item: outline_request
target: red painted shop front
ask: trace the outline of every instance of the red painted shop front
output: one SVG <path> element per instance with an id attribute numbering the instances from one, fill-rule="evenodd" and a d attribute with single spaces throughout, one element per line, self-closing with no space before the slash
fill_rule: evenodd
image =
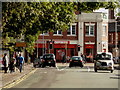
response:
<path id="1" fill-rule="evenodd" d="M 85 44 L 85 52 L 86 58 L 88 62 L 93 62 L 93 58 L 95 53 L 95 45 L 93 44 Z"/>
<path id="2" fill-rule="evenodd" d="M 75 44 L 54 44 L 54 53 L 56 57 L 56 59 L 58 62 L 62 62 L 61 61 L 63 58 L 64 53 L 66 56 L 66 57 L 70 57 L 76 55 L 78 55 L 76 48 L 77 45 Z"/>
<path id="3" fill-rule="evenodd" d="M 62 58 L 63 58 L 63 54 L 65 54 L 65 55 L 70 57 L 76 55 L 78 55 L 77 51 L 76 47 L 77 49 L 77 44 L 53 44 L 53 49 L 49 49 L 49 45 L 46 43 L 47 44 L 42 44 L 38 43 L 40 44 L 35 44 L 35 46 L 36 50 L 38 46 L 38 55 L 41 56 L 43 55 L 43 48 L 45 48 L 46 51 L 44 51 L 45 54 L 45 52 L 48 53 L 54 53 L 56 57 L 57 62 L 61 62 Z"/>
<path id="4" fill-rule="evenodd" d="M 94 44 L 85 44 L 85 52 L 87 56 L 91 54 L 93 55 L 94 51 Z"/>

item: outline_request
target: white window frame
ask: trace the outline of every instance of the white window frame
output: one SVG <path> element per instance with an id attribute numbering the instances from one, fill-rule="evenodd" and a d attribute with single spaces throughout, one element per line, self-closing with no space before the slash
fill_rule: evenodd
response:
<path id="1" fill-rule="evenodd" d="M 85 25 L 85 29 L 86 31 L 85 32 L 87 31 L 86 26 L 90 27 L 89 28 L 89 30 L 88 35 L 87 34 L 86 32 L 85 34 L 85 36 L 90 36 L 95 36 L 95 24 L 90 24 L 92 23 L 88 24 L 90 23 L 86 24 Z M 92 25 L 93 29 L 93 34 L 91 34 L 91 30 L 92 32 L 91 27 Z"/>
<path id="2" fill-rule="evenodd" d="M 67 30 L 67 36 L 76 36 L 76 23 L 72 23 L 69 28 L 70 29 L 70 33 L 69 35 Z M 73 32 L 73 28 L 71 27 L 75 26 L 75 32 L 74 30 L 75 34 L 71 33 Z"/>
<path id="3" fill-rule="evenodd" d="M 53 32 L 54 35 L 62 35 L 62 30 L 58 30 L 56 31 L 57 33 L 56 34 Z M 61 31 L 61 34 L 59 34 L 59 31 Z"/>
<path id="4" fill-rule="evenodd" d="M 48 36 L 49 35 L 49 31 L 47 31 L 41 34 L 39 35 L 44 35 Z"/>

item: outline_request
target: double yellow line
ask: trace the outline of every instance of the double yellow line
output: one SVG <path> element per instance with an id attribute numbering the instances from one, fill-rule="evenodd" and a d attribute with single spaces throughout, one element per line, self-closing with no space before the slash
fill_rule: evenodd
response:
<path id="1" fill-rule="evenodd" d="M 10 88 L 16 85 L 25 79 L 32 74 L 38 69 L 36 67 L 35 69 L 31 71 L 27 74 L 26 74 L 22 77 L 21 77 L 17 80 L 15 80 L 12 82 L 2 87 L 3 88 Z M 1 88 L 1 87 L 0 86 L 0 88 Z"/>

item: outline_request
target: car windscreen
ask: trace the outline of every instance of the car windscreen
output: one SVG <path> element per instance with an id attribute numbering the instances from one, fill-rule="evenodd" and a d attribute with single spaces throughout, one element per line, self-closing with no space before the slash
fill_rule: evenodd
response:
<path id="1" fill-rule="evenodd" d="M 45 55 L 42 57 L 46 60 L 50 59 L 54 59 L 53 55 Z"/>
<path id="2" fill-rule="evenodd" d="M 111 60 L 111 55 L 107 54 L 105 55 L 101 54 L 97 54 L 96 59 L 99 60 Z"/>
<path id="3" fill-rule="evenodd" d="M 73 57 L 70 59 L 75 60 L 81 60 L 81 57 Z"/>

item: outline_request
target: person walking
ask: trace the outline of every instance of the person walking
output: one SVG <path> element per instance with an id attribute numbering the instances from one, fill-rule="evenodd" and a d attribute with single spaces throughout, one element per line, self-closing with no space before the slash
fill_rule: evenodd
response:
<path id="1" fill-rule="evenodd" d="M 19 67 L 20 72 L 21 74 L 22 70 L 24 62 L 24 58 L 20 53 L 18 58 L 19 62 Z"/>
<path id="2" fill-rule="evenodd" d="M 4 73 L 7 73 L 9 63 L 9 59 L 7 55 L 7 53 L 5 53 L 3 57 L 3 61 L 4 69 Z"/>
<path id="3" fill-rule="evenodd" d="M 15 71 L 15 66 L 16 60 L 14 56 L 11 57 L 13 58 L 11 58 L 9 66 L 10 72 L 11 73 Z"/>
<path id="4" fill-rule="evenodd" d="M 64 53 L 62 60 L 63 65 L 66 61 L 66 55 Z"/>
<path id="5" fill-rule="evenodd" d="M 83 58 L 84 63 L 86 63 L 86 59 L 84 55 L 84 54 L 81 53 L 81 57 Z"/>
<path id="6" fill-rule="evenodd" d="M 16 58 L 16 66 L 15 64 L 16 68 L 19 68 L 19 62 L 18 57 L 19 59 L 19 54 L 17 54 L 15 58 Z"/>

